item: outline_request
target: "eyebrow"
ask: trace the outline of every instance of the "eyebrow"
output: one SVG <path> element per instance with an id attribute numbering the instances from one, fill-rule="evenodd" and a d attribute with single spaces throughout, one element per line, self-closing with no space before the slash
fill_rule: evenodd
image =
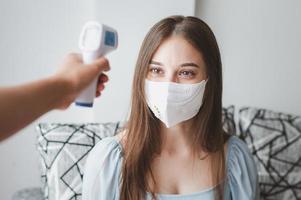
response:
<path id="1" fill-rule="evenodd" d="M 191 66 L 199 68 L 200 67 L 196 64 L 192 62 L 187 62 L 189 63 L 184 63 L 178 66 L 181 66 L 179 67 Z M 160 66 L 165 66 L 160 62 L 159 62 L 151 60 L 150 63 L 151 64 L 159 65 Z"/>

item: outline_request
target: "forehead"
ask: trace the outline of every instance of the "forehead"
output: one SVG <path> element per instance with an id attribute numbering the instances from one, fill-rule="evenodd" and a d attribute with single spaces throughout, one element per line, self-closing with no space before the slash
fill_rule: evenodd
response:
<path id="1" fill-rule="evenodd" d="M 178 65 L 187 62 L 194 62 L 200 65 L 204 65 L 203 57 L 201 52 L 200 52 L 189 43 L 186 39 L 181 36 L 171 36 L 162 42 L 158 48 L 155 52 L 152 58 L 152 60 L 164 63 L 164 64 L 173 65 Z"/>

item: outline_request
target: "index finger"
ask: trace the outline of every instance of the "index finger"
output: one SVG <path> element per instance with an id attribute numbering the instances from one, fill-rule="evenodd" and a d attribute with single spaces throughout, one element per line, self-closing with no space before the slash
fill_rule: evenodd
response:
<path id="1" fill-rule="evenodd" d="M 109 71 L 110 69 L 109 63 L 108 59 L 104 58 L 105 57 L 101 57 L 99 58 L 92 63 L 90 64 L 95 65 L 99 68 L 100 71 Z"/>

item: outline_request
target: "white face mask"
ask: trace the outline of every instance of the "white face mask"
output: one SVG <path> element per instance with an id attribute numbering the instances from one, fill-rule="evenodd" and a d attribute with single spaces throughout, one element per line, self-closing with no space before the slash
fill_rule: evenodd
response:
<path id="1" fill-rule="evenodd" d="M 145 79 L 145 91 L 146 99 L 148 106 L 152 111 L 156 117 L 162 121 L 166 126 L 168 128 L 186 120 L 190 119 L 195 116 L 198 112 L 201 106 L 203 101 L 203 97 L 207 80 L 204 80 L 198 83 L 194 84 L 182 84 L 171 82 L 156 82 Z"/>

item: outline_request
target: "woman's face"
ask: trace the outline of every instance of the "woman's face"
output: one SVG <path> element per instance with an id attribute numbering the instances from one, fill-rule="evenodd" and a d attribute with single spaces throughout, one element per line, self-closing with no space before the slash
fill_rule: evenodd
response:
<path id="1" fill-rule="evenodd" d="M 154 54 L 150 62 L 148 69 L 147 79 L 153 81 L 167 82 L 186 83 L 198 83 L 207 78 L 205 67 L 205 62 L 204 62 L 202 54 L 185 40 L 182 36 L 171 36 L 162 43 Z"/>

